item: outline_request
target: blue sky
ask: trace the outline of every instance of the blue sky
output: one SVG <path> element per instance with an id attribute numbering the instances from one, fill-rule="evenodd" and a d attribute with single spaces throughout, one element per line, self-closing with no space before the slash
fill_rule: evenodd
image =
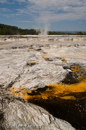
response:
<path id="1" fill-rule="evenodd" d="M 0 0 L 0 23 L 10 25 L 17 26 L 20 28 L 29 28 L 27 29 L 36 28 L 34 29 L 44 28 L 51 31 L 86 31 L 86 0 Z"/>

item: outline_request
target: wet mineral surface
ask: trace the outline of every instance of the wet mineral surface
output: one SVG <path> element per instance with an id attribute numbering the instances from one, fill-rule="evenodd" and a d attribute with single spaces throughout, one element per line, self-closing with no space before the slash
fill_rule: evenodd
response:
<path id="1" fill-rule="evenodd" d="M 40 89 L 40 88 L 35 91 L 33 91 L 30 93 L 27 94 L 31 97 L 28 97 L 28 102 L 30 102 L 38 105 L 49 111 L 51 114 L 58 118 L 64 119 L 65 120 L 69 122 L 78 130 L 85 130 L 86 128 L 86 76 L 86 71 L 84 71 L 79 65 L 75 65 L 75 64 L 70 67 L 74 72 L 69 73 L 63 81 L 58 84 L 53 84 L 45 87 Z M 59 88 L 59 93 L 58 91 Z"/>

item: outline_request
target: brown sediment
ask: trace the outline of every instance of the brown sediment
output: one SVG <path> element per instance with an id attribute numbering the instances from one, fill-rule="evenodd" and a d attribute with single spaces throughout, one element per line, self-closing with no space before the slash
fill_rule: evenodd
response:
<path id="1" fill-rule="evenodd" d="M 61 57 L 62 62 L 65 62 L 66 64 L 67 60 L 63 57 Z"/>
<path id="2" fill-rule="evenodd" d="M 73 72 L 77 72 L 81 70 L 80 69 L 79 65 L 74 64 L 74 66 L 73 64 L 70 68 Z"/>
<path id="3" fill-rule="evenodd" d="M 10 42 L 0 42 L 0 46 L 6 45 L 12 43 Z"/>
<path id="4" fill-rule="evenodd" d="M 37 62 L 33 62 L 35 61 L 31 62 L 28 62 L 27 65 L 31 66 L 37 64 L 39 63 Z"/>
<path id="5" fill-rule="evenodd" d="M 49 58 L 46 52 L 43 56 L 44 59 L 48 61 L 49 59 Z"/>
<path id="6" fill-rule="evenodd" d="M 69 69 L 72 71 L 68 73 L 65 78 L 62 82 L 62 83 L 67 84 L 73 84 L 78 83 L 86 79 L 86 69 L 77 64 L 74 64 L 69 67 L 64 67 L 64 69 Z"/>
<path id="7" fill-rule="evenodd" d="M 60 97 L 60 99 L 69 100 L 75 100 L 77 99 L 73 96 L 62 96 L 64 97 Z"/>

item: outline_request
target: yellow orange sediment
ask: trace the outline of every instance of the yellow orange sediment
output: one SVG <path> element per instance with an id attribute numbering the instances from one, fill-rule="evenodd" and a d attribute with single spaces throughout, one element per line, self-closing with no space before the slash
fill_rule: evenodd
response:
<path id="1" fill-rule="evenodd" d="M 28 62 L 27 64 L 30 66 L 31 66 L 39 63 L 37 62 Z"/>
<path id="2" fill-rule="evenodd" d="M 46 100 L 47 99 L 54 96 L 55 97 L 61 97 L 61 99 L 63 94 L 65 97 L 62 97 L 66 99 L 68 98 L 66 95 L 72 96 L 70 94 L 73 93 L 75 93 L 86 92 L 86 79 L 82 81 L 80 83 L 72 84 L 69 85 L 61 83 L 50 84 L 46 85 L 50 87 L 53 89 L 47 89 L 46 91 L 40 92 L 40 95 L 39 93 L 35 95 L 36 94 L 32 95 L 29 95 L 29 93 L 33 93 L 31 91 L 25 88 L 25 86 L 24 86 L 20 88 L 16 89 L 13 87 L 10 89 L 12 94 L 15 95 L 22 97 L 25 101 L 28 101 L 28 99 L 37 98 L 35 99 L 39 98 L 40 99 L 41 98 Z M 73 96 L 72 99 L 75 99 Z M 71 100 L 71 97 L 70 98 Z"/>
<path id="3" fill-rule="evenodd" d="M 62 96 L 64 97 L 60 97 L 60 99 L 69 100 L 75 100 L 77 99 L 73 96 Z"/>
<path id="4" fill-rule="evenodd" d="M 86 90 L 86 80 L 81 81 L 80 83 L 72 84 L 69 85 L 60 83 L 61 84 L 55 83 L 57 84 L 51 84 L 47 85 L 50 86 L 54 87 L 54 90 L 59 90 L 55 92 L 58 93 L 64 93 L 62 92 L 66 93 L 67 91 L 67 93 L 74 92 L 72 93 L 77 92 L 85 92 Z"/>
<path id="5" fill-rule="evenodd" d="M 65 58 L 61 57 L 62 62 L 67 62 L 67 60 Z"/>
<path id="6" fill-rule="evenodd" d="M 72 64 L 71 69 L 73 72 L 78 72 L 80 70 L 78 65 L 73 65 Z"/>
<path id="7" fill-rule="evenodd" d="M 80 66 L 75 64 L 76 65 L 72 65 L 70 69 L 72 70 L 72 75 L 76 75 L 78 76 L 77 81 L 78 79 L 78 83 L 70 84 L 61 83 L 49 84 L 45 85 L 49 87 L 45 90 L 41 92 L 42 91 L 38 92 L 37 93 L 37 88 L 36 90 L 32 90 L 32 91 L 27 89 L 26 86 L 21 87 L 19 88 L 11 87 L 11 89 L 10 89 L 12 94 L 18 96 L 22 97 L 25 101 L 29 101 L 27 100 L 32 99 L 34 98 L 35 100 L 38 99 L 40 100 L 41 99 L 47 100 L 49 98 L 58 97 L 62 99 L 68 100 L 72 99 L 70 100 L 75 100 L 76 98 L 72 95 L 71 97 L 71 93 L 81 93 L 86 92 L 86 76 L 82 74 L 83 75 L 80 75 L 80 71 L 84 71 L 82 72 L 86 71 L 86 70 L 81 68 Z M 63 62 L 65 62 L 67 61 L 63 58 L 62 57 Z M 34 95 L 31 93 L 34 92 Z M 29 64 L 31 65 L 30 62 Z"/>
<path id="8" fill-rule="evenodd" d="M 31 97 L 27 94 L 32 92 L 29 90 L 24 86 L 19 88 L 11 87 L 10 90 L 13 95 L 15 95 L 21 97 L 26 101 Z"/>

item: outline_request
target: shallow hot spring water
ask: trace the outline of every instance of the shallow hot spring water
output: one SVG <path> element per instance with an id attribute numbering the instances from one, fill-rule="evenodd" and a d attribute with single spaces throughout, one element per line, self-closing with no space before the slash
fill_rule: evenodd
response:
<path id="1" fill-rule="evenodd" d="M 12 86 L 11 90 L 12 94 L 20 96 L 26 101 L 29 102 L 36 104 L 42 107 L 48 111 L 54 116 L 58 118 L 60 118 L 69 122 L 74 127 L 78 130 L 86 130 L 86 69 L 77 64 L 74 64 L 69 67 L 69 69 L 73 72 L 70 72 L 68 73 L 63 81 L 59 83 L 51 84 L 46 85 L 44 88 L 39 88 L 35 90 L 30 91 L 25 88 L 24 86 L 16 91 L 15 90 Z M 64 69 L 68 69 L 68 67 L 64 67 Z"/>

